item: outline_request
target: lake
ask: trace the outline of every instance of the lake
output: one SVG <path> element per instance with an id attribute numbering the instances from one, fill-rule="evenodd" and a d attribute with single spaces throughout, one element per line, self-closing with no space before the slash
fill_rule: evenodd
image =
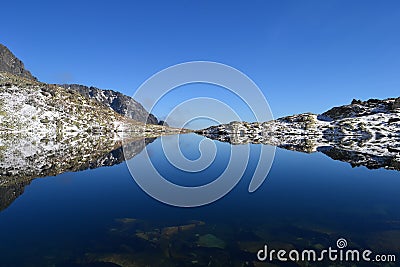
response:
<path id="1" fill-rule="evenodd" d="M 263 144 L 243 144 L 250 152 L 249 163 L 240 181 L 228 194 L 216 201 L 203 206 L 191 208 L 174 207 L 157 201 L 142 190 L 132 177 L 126 163 L 121 160 L 110 164 L 88 165 L 86 170 L 66 171 L 43 177 L 16 184 L 11 191 L 6 191 L 10 200 L 0 213 L 0 266 L 306 266 L 304 262 L 282 262 L 275 259 L 271 262 L 259 262 L 256 253 L 266 245 L 273 249 L 314 249 L 318 251 L 331 246 L 336 248 L 338 238 L 346 239 L 348 248 L 371 250 L 375 253 L 399 255 L 400 247 L 400 171 L 381 168 L 372 170 L 365 167 L 352 167 L 349 163 L 331 159 L 323 153 L 304 153 L 277 148 L 273 164 L 267 178 L 255 192 L 249 193 L 248 188 Z M 224 171 L 233 144 L 213 140 L 216 150 L 215 160 L 209 167 L 199 172 L 185 172 L 172 166 L 164 154 L 161 138 L 147 140 L 145 148 L 140 147 L 127 162 L 132 166 L 146 172 L 139 160 L 143 153 L 147 153 L 159 173 L 169 181 L 184 186 L 197 186 L 210 183 Z M 195 160 L 200 157 L 199 144 L 205 137 L 193 134 L 180 135 L 180 145 L 182 153 L 188 160 Z M 383 266 L 376 262 L 338 262 L 328 262 L 333 266 Z M 308 266 L 328 266 L 325 262 L 311 262 Z M 167 137 L 164 141 L 166 145 L 176 139 Z M 392 262 L 384 266 L 397 266 Z"/>

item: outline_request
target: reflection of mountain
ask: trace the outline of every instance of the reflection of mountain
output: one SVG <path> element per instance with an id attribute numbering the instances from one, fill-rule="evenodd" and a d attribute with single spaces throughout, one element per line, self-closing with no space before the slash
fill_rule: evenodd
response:
<path id="1" fill-rule="evenodd" d="M 365 166 L 370 169 L 374 169 L 383 168 L 396 170 L 400 171 L 400 153 L 395 154 L 391 156 L 390 155 L 386 155 L 368 154 L 360 152 L 342 149 L 334 147 L 322 147 L 317 150 L 325 154 L 335 160 L 344 161 L 350 163 L 353 167 L 360 166 Z M 397 140 L 399 144 L 400 140 Z"/>
<path id="2" fill-rule="evenodd" d="M 9 206 L 18 196 L 22 194 L 26 185 L 29 185 L 32 180 L 39 177 L 54 176 L 66 172 L 71 172 L 97 168 L 103 166 L 110 166 L 118 164 L 139 154 L 147 144 L 152 142 L 155 138 L 132 137 L 124 140 L 129 140 L 124 145 L 125 151 L 123 151 L 122 144 L 122 138 L 116 135 L 72 135 L 67 139 L 60 142 L 44 138 L 41 139 L 37 134 L 30 136 L 26 134 L 22 136 L 14 135 L 4 135 L 0 136 L 0 210 Z"/>
<path id="3" fill-rule="evenodd" d="M 382 168 L 400 170 L 400 98 L 381 100 L 373 99 L 366 101 L 355 100 L 349 105 L 334 108 L 320 115 L 308 114 L 299 114 L 261 123 L 233 122 L 207 128 L 197 132 L 210 138 L 234 144 L 257 143 L 273 145 L 286 149 L 310 153 L 316 151 L 321 152 L 336 160 L 347 162 L 354 166 L 365 166 L 371 169 Z"/>
<path id="4" fill-rule="evenodd" d="M 24 180 L 23 178 L 19 181 L 14 181 L 12 185 L 6 186 L 0 185 L 0 211 L 6 208 L 17 198 L 21 195 L 24 191 L 25 186 L 29 185 L 31 180 Z"/>
<path id="5" fill-rule="evenodd" d="M 360 166 L 364 166 L 370 169 L 375 169 L 382 168 L 396 170 L 400 171 L 400 138 L 389 138 L 381 140 L 372 139 L 364 139 L 360 137 L 349 137 L 340 139 L 329 138 L 329 136 L 315 136 L 293 135 L 286 136 L 280 135 L 271 135 L 259 136 L 231 134 L 221 135 L 209 134 L 204 135 L 212 139 L 230 143 L 235 145 L 251 143 L 256 144 L 267 144 L 290 150 L 308 153 L 317 152 L 321 152 L 333 159 L 350 163 L 353 167 Z"/>

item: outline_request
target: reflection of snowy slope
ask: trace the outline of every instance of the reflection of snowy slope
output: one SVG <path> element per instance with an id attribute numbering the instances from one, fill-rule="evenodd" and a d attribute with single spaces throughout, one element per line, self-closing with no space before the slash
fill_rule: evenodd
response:
<path id="1" fill-rule="evenodd" d="M 6 207 L 17 197 L 23 193 L 23 188 L 30 183 L 30 181 L 38 177 L 52 176 L 69 171 L 77 171 L 105 166 L 110 166 L 121 163 L 126 159 L 130 159 L 140 153 L 146 145 L 154 140 L 153 138 L 145 139 L 138 137 L 135 139 L 130 139 L 128 143 L 124 145 L 125 149 L 124 154 L 122 148 L 122 140 L 120 136 L 116 134 L 83 136 L 79 134 L 69 136 L 69 139 L 62 142 L 53 139 L 39 138 L 42 136 L 34 134 L 29 136 L 25 135 L 0 135 L 0 204 L 0 210 Z"/>
<path id="2" fill-rule="evenodd" d="M 23 191 L 24 186 L 37 177 L 51 176 L 70 171 L 75 171 L 102 166 L 110 166 L 121 162 L 125 159 L 121 149 L 122 141 L 131 140 L 136 141 L 126 146 L 129 150 L 127 156 L 132 157 L 142 150 L 146 143 L 143 139 L 147 137 L 153 137 L 163 134 L 172 134 L 182 132 L 178 129 L 157 125 L 145 124 L 120 115 L 108 106 L 93 99 L 87 97 L 73 90 L 54 85 L 47 84 L 8 73 L 0 72 L 0 202 L 0 210 L 5 207 Z"/>
<path id="3" fill-rule="evenodd" d="M 227 124 L 210 127 L 198 132 L 210 138 L 235 144 L 255 143 L 268 144 L 288 149 L 310 153 L 316 151 L 320 151 L 335 159 L 346 161 L 355 166 L 363 165 L 372 168 L 400 169 L 400 98 L 383 100 L 353 101 L 351 105 L 336 107 L 320 115 L 308 114 L 302 114 L 290 116 L 267 122 L 260 123 L 234 122 Z"/>
<path id="4" fill-rule="evenodd" d="M 11 135 L 0 135 L 0 185 L 6 184 L 15 177 L 34 177 L 53 176 L 68 171 L 76 171 L 103 166 L 109 166 L 120 163 L 124 160 L 124 156 L 122 152 L 122 139 L 118 134 L 82 136 L 77 134 L 62 142 L 52 139 L 38 138 L 38 135 L 31 136 Z M 141 137 L 137 137 L 131 140 L 126 146 L 127 154 L 129 158 L 133 157 L 143 149 L 145 145 L 154 139 L 145 139 Z"/>

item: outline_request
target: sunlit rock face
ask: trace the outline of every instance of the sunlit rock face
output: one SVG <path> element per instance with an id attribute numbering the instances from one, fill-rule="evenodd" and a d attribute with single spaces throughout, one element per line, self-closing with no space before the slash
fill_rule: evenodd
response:
<path id="1" fill-rule="evenodd" d="M 54 176 L 66 172 L 72 172 L 101 167 L 106 166 L 112 166 L 134 157 L 142 151 L 146 145 L 154 140 L 154 138 L 143 138 L 139 136 L 126 136 L 123 138 L 117 134 L 99 135 L 84 135 L 76 133 L 75 135 L 71 134 L 61 142 L 54 139 L 41 138 L 40 134 L 30 135 L 0 135 L 0 210 L 9 206 L 17 197 L 23 193 L 25 186 L 30 184 L 33 179 L 41 177 Z M 125 152 L 121 147 L 124 141 Z"/>
<path id="2" fill-rule="evenodd" d="M 372 169 L 381 168 L 400 170 L 400 116 L 399 97 L 382 100 L 373 99 L 366 101 L 353 100 L 352 104 L 340 107 L 336 107 L 320 115 L 306 113 L 286 117 L 271 121 L 259 123 L 235 122 L 214 126 L 198 131 L 201 134 L 213 139 L 234 144 L 241 144 L 252 143 L 272 145 L 287 149 L 309 153 L 319 151 L 334 159 L 347 162 L 354 166 L 365 166 Z"/>

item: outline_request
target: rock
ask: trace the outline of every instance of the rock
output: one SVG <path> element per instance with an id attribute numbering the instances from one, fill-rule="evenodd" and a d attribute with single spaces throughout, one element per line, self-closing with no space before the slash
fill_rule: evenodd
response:
<path id="1" fill-rule="evenodd" d="M 199 237 L 199 240 L 197 241 L 197 245 L 201 247 L 212 248 L 217 248 L 224 249 L 226 246 L 225 242 L 222 240 L 211 234 L 207 234 Z"/>
<path id="2" fill-rule="evenodd" d="M 108 265 L 103 265 L 106 266 L 115 266 L 134 267 L 143 266 L 139 261 L 136 256 L 128 253 L 113 253 L 95 254 L 91 254 L 87 253 L 85 258 L 89 258 L 89 262 L 88 266 L 104 266 L 99 264 L 110 264 Z M 100 265 L 95 265 L 98 264 Z"/>
<path id="3" fill-rule="evenodd" d="M 160 244 L 160 241 L 162 244 L 162 237 L 160 232 L 159 229 L 152 229 L 154 230 L 146 231 L 136 230 L 135 236 L 146 241 L 156 244 Z"/>
<path id="4" fill-rule="evenodd" d="M 397 97 L 392 106 L 392 109 L 399 109 L 400 107 L 400 97 Z"/>
<path id="5" fill-rule="evenodd" d="M 188 224 L 176 226 L 164 227 L 161 232 L 163 237 L 168 238 L 180 232 L 187 231 L 193 229 L 198 225 L 194 223 L 191 224 Z"/>
<path id="6" fill-rule="evenodd" d="M 390 110 L 394 109 L 395 104 L 396 100 L 392 98 L 382 100 L 378 99 L 370 99 L 366 101 L 356 100 L 354 98 L 350 105 L 346 105 L 333 108 L 321 114 L 319 118 L 325 118 L 328 120 L 334 120 L 348 118 L 365 116 L 383 112 L 390 112 Z"/>
<path id="7" fill-rule="evenodd" d="M 1 44 L 0 45 L 0 72 L 6 72 L 23 77 L 28 79 L 37 80 L 37 78 L 33 76 L 32 75 L 29 71 L 25 69 L 23 62 L 16 57 L 7 47 Z"/>
<path id="8" fill-rule="evenodd" d="M 119 218 L 117 219 L 116 220 L 116 221 L 121 223 L 124 224 L 131 224 L 137 222 L 138 220 L 134 218 Z"/>
<path id="9" fill-rule="evenodd" d="M 161 119 L 158 123 L 158 125 L 166 126 L 169 127 L 168 123 L 162 120 Z"/>
<path id="10" fill-rule="evenodd" d="M 172 226 L 170 227 L 166 227 L 162 229 L 162 235 L 167 238 L 168 238 L 173 235 L 178 233 L 179 231 L 179 227 L 177 226 Z"/>

